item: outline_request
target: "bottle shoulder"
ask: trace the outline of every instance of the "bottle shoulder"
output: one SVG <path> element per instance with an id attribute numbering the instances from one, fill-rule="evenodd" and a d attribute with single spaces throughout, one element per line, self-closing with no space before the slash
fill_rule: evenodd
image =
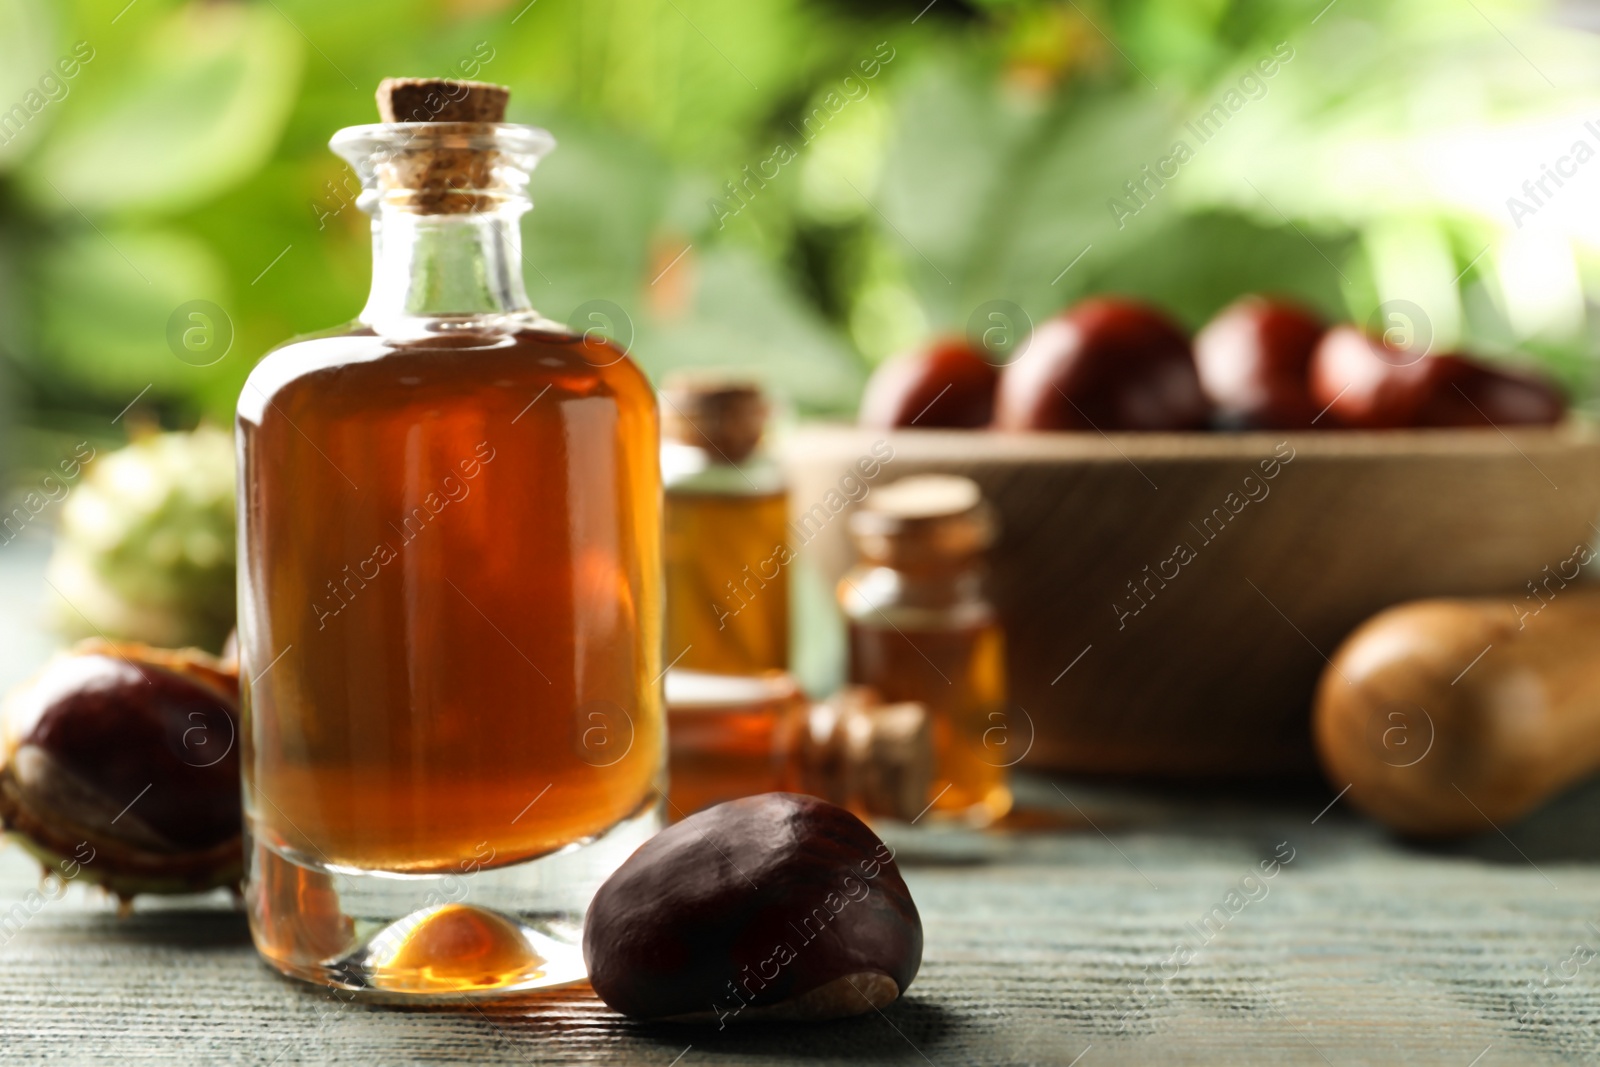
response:
<path id="1" fill-rule="evenodd" d="M 843 612 L 849 620 L 877 625 L 887 620 L 893 625 L 924 629 L 963 629 L 983 627 L 992 623 L 997 616 L 983 589 L 981 570 L 969 568 L 939 573 L 915 573 L 865 561 L 854 567 L 841 578 L 837 588 L 837 598 Z"/>
<path id="2" fill-rule="evenodd" d="M 293 338 L 270 350 L 252 369 L 241 390 L 236 413 L 241 421 L 259 422 L 267 406 L 285 400 L 299 401 L 313 394 L 355 409 L 422 397 L 485 396 L 499 391 L 519 398 L 531 388 L 536 395 L 549 388 L 552 398 L 604 396 L 629 407 L 655 406 L 654 393 L 646 376 L 620 348 L 575 334 L 558 325 L 536 320 L 507 327 L 474 323 L 452 324 L 425 336 L 388 337 L 358 323 Z"/>
<path id="3" fill-rule="evenodd" d="M 670 493 L 686 496 L 776 497 L 785 495 L 787 482 L 781 467 L 767 454 L 759 452 L 737 465 L 724 462 L 704 449 L 666 439 L 661 445 L 661 461 L 664 488 Z"/>

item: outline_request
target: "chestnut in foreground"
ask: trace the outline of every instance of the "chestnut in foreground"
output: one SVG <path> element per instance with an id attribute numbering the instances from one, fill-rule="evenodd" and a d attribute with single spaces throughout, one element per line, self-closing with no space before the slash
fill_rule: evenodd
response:
<path id="1" fill-rule="evenodd" d="M 583 949 L 593 990 L 613 1009 L 635 1018 L 718 1023 L 843 1018 L 882 1008 L 903 993 L 919 970 L 923 940 L 919 915 L 887 845 L 853 814 L 821 800 L 797 794 L 771 793 L 716 805 L 668 828 L 641 846 L 600 888 L 588 911 Z"/>
<path id="2" fill-rule="evenodd" d="M 0 823 L 50 870 L 100 884 L 126 900 L 139 893 L 197 892 L 238 883 L 242 862 L 242 825 L 239 782 L 238 679 L 207 654 L 89 640 L 54 659 L 7 698 L 0 768 Z"/>
<path id="3" fill-rule="evenodd" d="M 1241 429 L 1289 429 L 1310 427 L 1321 409 L 1310 396 L 1309 363 L 1326 326 L 1321 319 L 1298 304 L 1250 294 L 1222 309 L 1195 337 L 1194 356 L 1203 389 L 1226 426 Z"/>
<path id="4" fill-rule="evenodd" d="M 1548 425 L 1560 421 L 1566 407 L 1560 393 L 1539 378 L 1494 368 L 1462 355 L 1426 355 L 1392 345 L 1353 326 L 1340 326 L 1329 331 L 1318 345 L 1310 366 L 1312 399 L 1325 406 L 1340 426 L 1368 429 L 1459 426 Z"/>
<path id="5" fill-rule="evenodd" d="M 1127 299 L 1104 297 L 1086 300 L 1037 328 L 1023 353 L 1004 369 L 996 397 L 994 427 L 1003 430 L 1173 431 L 1203 429 L 1210 414 L 1186 336 L 1165 314 L 1147 305 Z"/>
<path id="6" fill-rule="evenodd" d="M 975 428 L 987 426 L 991 419 L 999 373 L 994 365 L 962 339 L 949 339 L 890 359 L 876 369 L 865 387 L 858 420 L 862 426 L 881 428 L 917 427 Z"/>

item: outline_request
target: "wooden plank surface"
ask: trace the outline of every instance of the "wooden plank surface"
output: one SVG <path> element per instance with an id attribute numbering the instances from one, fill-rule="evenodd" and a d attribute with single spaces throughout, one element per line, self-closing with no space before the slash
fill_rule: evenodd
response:
<path id="1" fill-rule="evenodd" d="M 1097 825 L 999 836 L 902 834 L 895 837 L 927 929 L 925 963 L 908 996 L 883 1014 L 834 1024 L 733 1030 L 636 1025 L 613 1014 L 582 988 L 503 1007 L 400 1011 L 366 1007 L 281 979 L 256 960 L 241 918 L 224 899 L 173 909 L 143 907 L 128 919 L 78 886 L 44 908 L 0 949 L 0 1063 L 535 1064 L 1059 1064 L 1168 1063 L 1316 1064 L 1590 1062 L 1600 1059 L 1600 957 L 1562 968 L 1577 944 L 1600 950 L 1600 788 L 1579 793 L 1504 838 L 1493 832 L 1467 846 L 1424 852 L 1404 847 L 1336 806 L 1313 823 L 1332 790 L 1261 797 L 1123 794 L 1062 780 L 1065 795 L 1032 780 L 1027 795 Z M 36 869 L 14 848 L 0 858 L 0 912 L 36 885 Z M 1258 865 L 1287 849 L 1294 857 L 1267 880 Z M 1194 958 L 1162 969 L 1185 940 Z M 1252 899 L 1228 912 L 1230 889 Z"/>
<path id="2" fill-rule="evenodd" d="M 500 1008 L 405 1011 L 364 1007 L 280 978 L 257 960 L 242 919 L 226 896 L 174 906 L 146 903 L 124 920 L 109 901 L 75 885 L 0 943 L 0 1064 L 193 1064 L 634 1064 L 658 1067 L 757 1064 L 1265 1064 L 1439 1064 L 1486 1067 L 1509 1063 L 1600 1063 L 1600 958 L 1573 950 L 1600 951 L 1600 786 L 1566 797 L 1528 822 L 1449 849 L 1405 847 L 1334 804 L 1335 789 L 1316 784 L 1288 792 L 1139 792 L 1071 781 L 1026 781 L 1024 799 L 1065 817 L 1055 830 L 1003 835 L 892 835 L 926 926 L 925 962 L 909 994 L 882 1014 L 821 1026 L 726 1030 L 640 1025 L 618 1018 L 581 987 Z M 0 550 L 0 687 L 16 683 L 43 660 L 52 643 L 38 623 L 49 596 L 41 577 L 45 545 L 20 539 Z M 17 848 L 0 851 L 0 916 L 38 885 L 38 870 Z M 1281 846 L 1295 855 L 1272 879 L 1245 884 Z M 1162 970 L 1185 940 L 1194 958 Z M 1228 912 L 1228 892 L 1258 897 Z"/>

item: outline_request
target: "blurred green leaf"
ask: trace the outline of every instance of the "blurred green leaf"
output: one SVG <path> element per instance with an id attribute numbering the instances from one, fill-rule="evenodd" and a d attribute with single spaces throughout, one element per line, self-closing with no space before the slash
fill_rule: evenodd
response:
<path id="1" fill-rule="evenodd" d="M 36 141 L 62 109 L 45 94 L 39 83 L 42 77 L 56 73 L 53 65 L 58 57 L 54 51 L 59 31 L 55 14 L 50 6 L 35 0 L 4 0 L 0 5 L 0 167 L 21 156 Z"/>
<path id="2" fill-rule="evenodd" d="M 742 249 L 715 249 L 702 257 L 673 269 L 693 271 L 695 295 L 691 311 L 677 318 L 653 320 L 641 334 L 633 356 L 656 378 L 682 368 L 728 368 L 755 375 L 768 388 L 808 414 L 840 414 L 852 411 L 864 379 L 859 360 L 837 332 L 801 300 L 770 264 Z"/>
<path id="3" fill-rule="evenodd" d="M 270 8 L 221 3 L 187 5 L 166 16 L 140 43 L 136 57 L 116 83 L 92 81 L 85 71 L 80 105 L 67 110 L 49 143 L 25 168 L 26 186 L 47 210 L 63 211 L 62 199 L 81 212 L 174 210 L 200 202 L 255 172 L 268 159 L 282 131 L 298 84 L 301 42 L 290 26 Z"/>
<path id="4" fill-rule="evenodd" d="M 1111 246 L 1104 261 L 1085 259 L 1078 269 L 1085 273 L 1079 281 L 1085 291 L 1109 291 L 1144 299 L 1164 308 L 1190 329 L 1198 329 L 1220 308 L 1244 292 L 1264 292 L 1295 298 L 1335 320 L 1344 314 L 1346 285 L 1332 263 L 1346 259 L 1356 242 L 1348 235 L 1300 234 L 1287 228 L 1266 226 L 1251 218 L 1221 212 L 1171 216 L 1132 232 L 1128 244 Z"/>
<path id="5" fill-rule="evenodd" d="M 1036 317 L 1048 314 L 1083 290 L 1080 280 L 1090 273 L 1073 263 L 1082 254 L 1089 265 L 1116 254 L 1116 247 L 1175 208 L 1172 196 L 1155 196 L 1150 207 L 1120 225 L 1108 205 L 1113 196 L 1126 197 L 1122 184 L 1170 151 L 1175 110 L 1164 98 L 1110 96 L 1083 106 L 1020 101 L 1002 87 L 945 64 L 928 64 L 904 87 L 882 183 L 883 241 L 898 246 L 937 329 L 959 329 L 976 306 L 990 299 L 1014 300 Z"/>
<path id="6" fill-rule="evenodd" d="M 225 274 L 205 243 L 178 233 L 110 228 L 102 234 L 89 230 L 55 242 L 41 254 L 36 297 L 39 314 L 38 349 L 30 357 L 33 372 L 82 398 L 86 407 L 106 402 L 119 409 L 149 385 L 148 399 L 184 395 L 196 389 L 211 370 L 184 363 L 166 346 L 167 319 L 179 305 L 191 300 L 206 299 L 227 306 Z"/>
<path id="7" fill-rule="evenodd" d="M 578 120 L 553 122 L 559 146 L 536 170 L 531 187 L 535 205 L 524 226 L 525 277 L 531 301 L 547 315 L 562 321 L 579 304 L 599 298 L 630 304 L 649 281 L 650 242 L 661 222 L 671 181 L 671 168 L 642 142 L 599 130 Z"/>
<path id="8" fill-rule="evenodd" d="M 787 0 L 587 0 L 583 3 L 515 0 L 138 0 L 0 0 L 0 110 L 23 98 L 74 40 L 89 40 L 96 58 L 0 152 L 0 338 L 26 391 L 19 418 L 33 425 L 104 424 L 146 383 L 166 422 L 226 416 L 250 363 L 285 338 L 354 316 L 369 284 L 368 220 L 348 204 L 329 214 L 329 189 L 347 176 L 325 145 L 339 126 L 374 121 L 372 90 L 383 75 L 471 76 L 512 87 L 511 119 L 550 126 L 562 146 L 535 176 L 524 251 L 532 303 L 556 320 L 597 298 L 625 307 L 636 324 L 635 354 L 653 372 L 693 364 L 750 368 L 809 412 L 849 412 L 868 362 L 933 334 L 960 330 L 984 301 L 1013 300 L 1037 320 L 1094 291 L 1113 289 L 1161 303 L 1192 327 L 1244 290 L 1273 289 L 1357 320 L 1400 292 L 1460 325 L 1462 343 L 1508 359 L 1534 358 L 1579 389 L 1592 389 L 1599 327 L 1586 305 L 1600 289 L 1600 162 L 1550 193 L 1532 219 L 1510 217 L 1506 202 L 1583 137 L 1600 101 L 1600 41 L 1551 21 L 1543 0 L 1342 0 L 997 0 L 934 6 Z M 236 325 L 235 352 L 214 367 L 188 368 L 166 350 L 164 321 L 178 303 L 202 297 L 222 303 Z M 895 52 L 869 90 L 809 142 L 794 129 L 880 46 Z M 799 154 L 721 226 L 706 203 L 789 142 Z M 1182 139 L 1193 154 L 1163 185 L 1144 178 Z M 1241 80 L 1278 49 L 1294 54 L 1260 85 Z M 1186 124 L 1227 105 L 1223 128 L 1201 139 Z"/>

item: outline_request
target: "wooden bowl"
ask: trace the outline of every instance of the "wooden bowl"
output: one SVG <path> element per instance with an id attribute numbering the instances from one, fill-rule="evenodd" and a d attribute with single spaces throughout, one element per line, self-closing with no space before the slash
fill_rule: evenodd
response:
<path id="1" fill-rule="evenodd" d="M 1082 772 L 1188 777 L 1296 775 L 1313 769 L 1308 706 L 1327 657 L 1354 626 L 1387 605 L 1433 595 L 1504 595 L 1507 613 L 1538 607 L 1530 582 L 1557 596 L 1578 547 L 1593 540 L 1600 511 L 1600 433 L 1583 423 L 1541 429 L 1178 434 L 998 433 L 971 431 L 886 431 L 817 426 L 795 431 L 783 449 L 792 484 L 792 537 L 831 582 L 854 561 L 845 518 L 853 496 L 912 473 L 951 472 L 976 479 L 1000 515 L 1001 531 L 990 557 L 990 590 L 1007 626 L 1011 696 L 1034 726 L 1031 765 Z M 864 477 L 875 446 L 893 455 L 871 479 Z"/>

